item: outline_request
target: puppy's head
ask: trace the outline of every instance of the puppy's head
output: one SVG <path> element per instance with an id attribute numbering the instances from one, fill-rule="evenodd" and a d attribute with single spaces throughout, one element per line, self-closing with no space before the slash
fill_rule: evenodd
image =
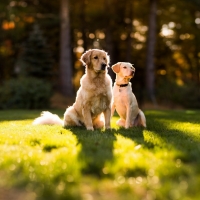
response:
<path id="1" fill-rule="evenodd" d="M 112 66 L 112 70 L 119 76 L 125 78 L 131 78 L 133 77 L 135 73 L 135 69 L 131 63 L 125 62 L 120 62 L 116 63 L 116 64 Z"/>
<path id="2" fill-rule="evenodd" d="M 80 61 L 90 69 L 94 70 L 97 73 L 101 72 L 105 72 L 107 68 L 110 61 L 109 57 L 105 51 L 96 49 L 91 49 L 87 51 L 81 56 Z"/>

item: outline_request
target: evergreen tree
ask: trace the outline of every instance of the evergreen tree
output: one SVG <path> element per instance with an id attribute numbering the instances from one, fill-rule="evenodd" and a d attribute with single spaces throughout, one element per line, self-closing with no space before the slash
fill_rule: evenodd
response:
<path id="1" fill-rule="evenodd" d="M 46 42 L 38 25 L 34 25 L 33 30 L 30 35 L 27 41 L 25 42 L 21 59 L 23 64 L 22 64 L 20 72 L 21 75 L 29 76 L 39 78 L 51 79 L 52 73 L 53 61 L 51 52 L 46 43 Z"/>

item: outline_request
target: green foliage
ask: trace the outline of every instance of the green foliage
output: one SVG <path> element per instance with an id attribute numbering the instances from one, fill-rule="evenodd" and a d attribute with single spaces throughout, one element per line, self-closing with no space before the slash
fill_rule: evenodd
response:
<path id="1" fill-rule="evenodd" d="M 191 82 L 186 85 L 179 85 L 173 80 L 168 80 L 164 78 L 162 80 L 161 78 L 158 82 L 159 87 L 157 89 L 157 93 L 156 93 L 159 100 L 167 105 L 173 104 L 181 106 L 187 108 L 196 108 L 200 109 L 200 90 L 198 86 Z"/>
<path id="2" fill-rule="evenodd" d="M 24 45 L 23 53 L 20 59 L 22 59 L 22 64 L 20 73 L 23 75 L 28 76 L 39 78 L 51 79 L 53 71 L 52 73 L 53 60 L 51 52 L 47 45 L 38 25 L 34 25 L 34 28 L 30 35 L 30 36 Z"/>
<path id="3" fill-rule="evenodd" d="M 22 108 L 31 109 L 44 108 L 48 108 L 49 106 L 49 102 L 51 94 L 51 87 L 50 83 L 34 78 L 28 77 L 30 78 L 11 79 L 5 82 L 4 82 L 3 86 L 0 87 L 0 109 Z"/>
<path id="4" fill-rule="evenodd" d="M 134 78 L 134 89 L 139 91 L 140 96 L 145 88 L 145 75 L 146 45 L 148 28 L 149 12 L 149 0 L 108 0 L 103 1 L 97 0 L 94 4 L 93 0 L 69 0 L 70 16 L 71 47 L 74 70 L 74 77 L 70 77 L 79 84 L 80 75 L 84 70 L 79 60 L 82 51 L 91 48 L 98 48 L 105 49 L 111 57 L 111 64 L 121 61 L 129 61 L 135 64 L 136 70 L 136 74 Z M 23 1 L 19 0 L 13 1 L 2 0 L 0 4 L 1 27 L 0 36 L 0 84 L 14 75 L 14 71 L 19 66 L 24 74 L 33 76 L 50 78 L 54 70 L 59 72 L 60 26 L 60 1 L 50 1 L 46 0 L 34 1 Z M 188 98 L 189 90 L 194 90 L 194 95 L 189 96 L 194 99 L 188 102 L 197 102 L 199 96 L 198 92 L 199 84 L 199 68 L 200 36 L 199 31 L 200 27 L 199 0 L 167 0 L 165 1 L 158 1 L 157 14 L 157 31 L 155 59 L 156 75 L 160 74 L 163 69 L 166 73 L 166 75 L 172 77 L 174 82 L 178 77 L 186 86 L 189 81 L 195 82 L 193 85 L 188 84 L 187 88 L 181 93 L 188 96 L 182 96 L 181 98 Z M 27 42 L 24 50 L 26 64 L 17 66 L 16 61 L 21 51 L 21 44 L 25 42 L 30 34 L 30 37 Z M 34 22 L 38 24 L 42 31 L 31 31 Z M 40 48 L 44 48 L 45 38 L 50 49 L 45 48 L 43 53 Z M 56 61 L 53 70 L 51 66 L 52 58 Z M 160 90 L 160 86 L 156 76 L 157 85 L 155 85 L 156 89 Z M 59 82 L 57 74 L 54 74 L 54 81 Z M 114 76 L 110 69 L 110 71 L 114 81 Z M 162 98 L 165 99 L 165 92 Z M 189 105 L 195 105 L 196 104 L 189 103 Z M 9 22 L 11 25 L 9 29 Z M 171 101 L 171 95 L 169 101 Z"/>
<path id="5" fill-rule="evenodd" d="M 147 129 L 138 128 L 124 129 L 120 128 L 115 125 L 118 116 L 112 117 L 112 130 L 108 131 L 100 130 L 88 131 L 83 128 L 69 128 L 65 129 L 59 126 L 35 126 L 31 125 L 34 118 L 38 116 L 39 111 L 12 110 L 7 111 L 0 111 L 0 149 L 1 153 L 0 162 L 0 175 L 1 173 L 0 185 L 5 191 L 2 195 L 5 200 L 9 194 L 14 194 L 17 200 L 18 196 L 33 200 L 39 199 L 42 200 L 61 200 L 68 199 L 72 200 L 87 199 L 93 199 L 98 200 L 102 199 L 129 200 L 153 199 L 162 200 L 183 200 L 192 199 L 197 200 L 200 196 L 199 188 L 200 182 L 200 134 L 199 136 L 200 128 L 199 111 L 190 110 L 174 111 L 156 111 L 150 110 L 145 112 L 147 119 Z M 53 111 L 61 116 L 63 115 L 63 111 Z"/>
<path id="6" fill-rule="evenodd" d="M 200 89 L 198 85 L 196 85 L 192 84 L 192 85 L 186 87 L 185 92 L 183 98 L 184 98 L 184 102 L 182 99 L 182 102 L 184 106 L 184 107 L 189 108 L 193 108 L 193 109 L 195 108 L 200 109 Z"/>

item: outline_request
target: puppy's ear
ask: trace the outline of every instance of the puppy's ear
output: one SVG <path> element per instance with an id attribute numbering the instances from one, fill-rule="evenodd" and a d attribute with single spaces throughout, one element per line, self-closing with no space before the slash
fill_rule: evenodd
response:
<path id="1" fill-rule="evenodd" d="M 115 73 L 119 73 L 120 69 L 120 64 L 122 63 L 119 62 L 117 63 L 113 65 L 112 64 L 112 69 Z"/>
<path id="2" fill-rule="evenodd" d="M 83 64 L 84 65 L 89 65 L 90 63 L 90 58 L 92 51 L 91 49 L 87 51 L 83 54 L 82 55 L 80 59 L 80 60 Z"/>

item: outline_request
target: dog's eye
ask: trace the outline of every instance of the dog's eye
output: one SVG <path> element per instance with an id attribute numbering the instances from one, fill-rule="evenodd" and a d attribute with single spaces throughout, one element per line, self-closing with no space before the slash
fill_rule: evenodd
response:
<path id="1" fill-rule="evenodd" d="M 94 59 L 98 59 L 98 56 L 95 56 Z"/>
<path id="2" fill-rule="evenodd" d="M 128 67 L 125 66 L 122 68 L 126 69 Z"/>
<path id="3" fill-rule="evenodd" d="M 104 58 L 103 56 L 103 60 L 106 60 L 105 56 Z"/>

